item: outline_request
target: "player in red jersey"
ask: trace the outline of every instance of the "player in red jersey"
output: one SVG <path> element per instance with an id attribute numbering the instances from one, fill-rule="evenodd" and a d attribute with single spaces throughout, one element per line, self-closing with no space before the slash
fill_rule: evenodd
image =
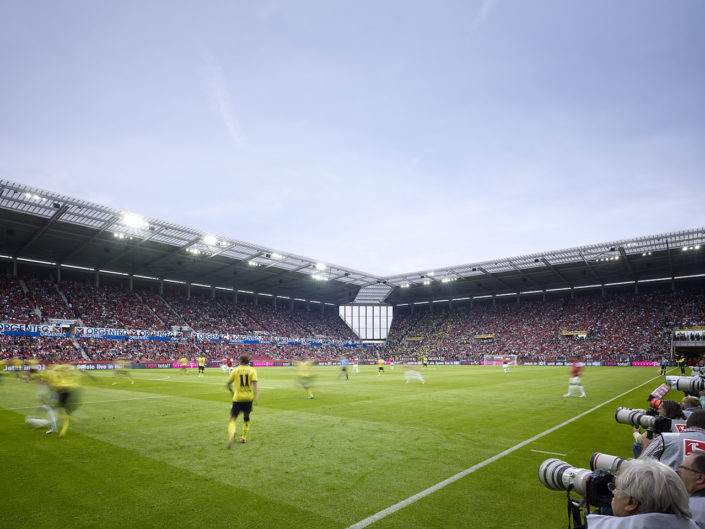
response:
<path id="1" fill-rule="evenodd" d="M 572 396 L 575 391 L 579 392 L 578 397 L 586 397 L 584 389 L 581 383 L 581 371 L 584 364 L 574 359 L 570 366 L 571 372 L 571 377 L 569 380 L 569 386 L 568 393 L 565 394 L 564 397 Z"/>

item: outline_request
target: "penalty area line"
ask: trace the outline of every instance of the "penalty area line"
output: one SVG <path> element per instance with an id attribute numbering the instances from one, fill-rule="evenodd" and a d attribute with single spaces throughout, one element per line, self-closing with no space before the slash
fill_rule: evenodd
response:
<path id="1" fill-rule="evenodd" d="M 652 382 L 661 376 L 656 376 L 598 405 L 536 435 L 475 465 L 452 476 L 418 493 L 348 527 L 347 529 L 361 529 L 370 525 L 404 508 L 486 466 L 551 433 L 630 393 L 643 386 Z"/>

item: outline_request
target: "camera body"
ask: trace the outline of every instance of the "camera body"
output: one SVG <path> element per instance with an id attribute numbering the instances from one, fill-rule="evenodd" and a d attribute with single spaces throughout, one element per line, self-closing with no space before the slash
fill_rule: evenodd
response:
<path id="1" fill-rule="evenodd" d="M 597 468 L 592 470 L 574 467 L 563 461 L 555 458 L 545 460 L 540 466 L 538 473 L 540 482 L 548 489 L 559 491 L 569 491 L 574 490 L 588 504 L 592 506 L 610 506 L 612 495 L 608 487 L 609 483 L 614 482 L 614 475 L 607 470 Z"/>
<path id="2" fill-rule="evenodd" d="M 615 414 L 615 419 L 618 423 L 644 428 L 655 433 L 661 433 L 671 431 L 672 424 L 671 419 L 656 415 L 652 415 L 645 410 L 618 407 Z"/>

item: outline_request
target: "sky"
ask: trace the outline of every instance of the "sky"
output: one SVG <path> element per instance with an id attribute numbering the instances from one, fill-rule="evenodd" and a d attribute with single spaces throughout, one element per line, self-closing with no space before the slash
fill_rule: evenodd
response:
<path id="1" fill-rule="evenodd" d="M 382 276 L 478 262 L 705 226 L 705 2 L 690 0 L 530 0 L 396 0 L 122 1 L 118 2 L 2 0 L 0 10 L 0 177 L 157 219 Z"/>

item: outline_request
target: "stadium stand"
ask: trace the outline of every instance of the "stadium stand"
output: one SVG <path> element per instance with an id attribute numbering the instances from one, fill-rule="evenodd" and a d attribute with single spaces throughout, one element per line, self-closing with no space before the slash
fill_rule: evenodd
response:
<path id="1" fill-rule="evenodd" d="M 46 323 L 47 318 L 79 319 L 88 327 L 166 331 L 176 325 L 189 327 L 198 333 L 262 336 L 261 344 L 235 344 L 213 341 L 165 341 L 94 339 L 80 337 L 78 342 L 89 360 L 109 360 L 117 357 L 134 359 L 171 360 L 204 354 L 211 360 L 237 356 L 246 350 L 257 359 L 278 361 L 308 359 L 327 361 L 354 356 L 363 361 L 392 356 L 400 360 L 415 360 L 420 356 L 443 361 L 479 361 L 486 355 L 516 354 L 523 361 L 547 361 L 575 356 L 590 361 L 654 360 L 669 352 L 671 336 L 677 328 L 705 327 L 705 296 L 700 290 L 656 291 L 638 294 L 621 292 L 550 297 L 545 300 L 505 300 L 494 303 L 487 301 L 452 308 L 397 311 L 386 344 L 368 348 L 343 349 L 342 344 L 357 342 L 355 335 L 336 314 L 273 306 L 272 302 L 256 304 L 248 300 L 234 304 L 231 298 L 199 294 L 188 297 L 172 292 L 161 295 L 146 289 L 134 291 L 115 285 L 96 286 L 88 281 L 53 281 L 30 275 L 21 280 L 4 275 L 0 279 L 1 318 L 6 323 Z M 85 359 L 71 341 L 62 338 L 40 337 L 33 339 L 4 336 L 2 341 L 5 355 L 11 350 L 25 356 Z M 321 346 L 270 343 L 272 337 L 323 342 Z"/>
<path id="2" fill-rule="evenodd" d="M 31 300 L 24 292 L 18 279 L 2 275 L 0 279 L 0 316 L 4 321 L 16 323 L 40 323 L 39 316 L 34 312 L 34 308 Z"/>

